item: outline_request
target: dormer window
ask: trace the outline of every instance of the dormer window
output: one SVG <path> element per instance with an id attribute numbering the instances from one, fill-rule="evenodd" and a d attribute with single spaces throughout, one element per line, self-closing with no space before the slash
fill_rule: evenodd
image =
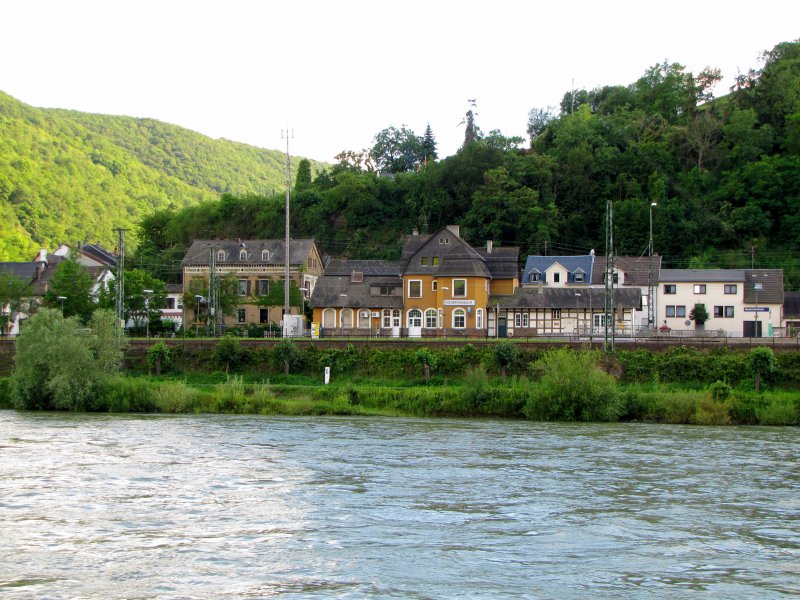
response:
<path id="1" fill-rule="evenodd" d="M 449 244 L 449 238 L 445 236 L 439 238 L 439 242 L 442 246 L 443 245 Z"/>
<path id="2" fill-rule="evenodd" d="M 221 261 L 220 262 L 225 260 L 225 254 L 224 250 L 218 250 L 217 255 L 217 261 Z"/>
<path id="3" fill-rule="evenodd" d="M 537 269 L 533 269 L 529 274 L 529 281 L 532 282 L 536 282 L 543 281 L 542 275 L 540 271 Z"/>
<path id="4" fill-rule="evenodd" d="M 241 249 L 239 253 L 239 260 L 242 261 L 246 261 L 247 257 L 247 252 L 245 249 Z"/>
<path id="5" fill-rule="evenodd" d="M 585 278 L 585 272 L 583 269 L 579 268 L 575 270 L 573 274 L 573 278 L 575 282 L 583 282 Z"/>
<path id="6" fill-rule="evenodd" d="M 363 272 L 356 271 L 352 271 L 351 276 L 351 283 L 362 283 L 363 281 L 363 276 L 364 278 Z"/>
<path id="7" fill-rule="evenodd" d="M 270 260 L 270 254 L 269 250 L 265 249 L 262 249 L 261 254 L 261 258 L 262 262 L 266 262 Z"/>
<path id="8" fill-rule="evenodd" d="M 427 266 L 428 264 L 428 257 L 421 257 L 420 260 L 420 264 L 423 266 Z"/>
<path id="9" fill-rule="evenodd" d="M 583 273 L 576 272 L 574 275 L 574 281 L 577 282 L 583 282 L 584 278 L 584 277 Z"/>
<path id="10" fill-rule="evenodd" d="M 559 283 L 560 281 L 560 273 L 556 272 L 554 275 L 553 282 L 555 283 Z"/>

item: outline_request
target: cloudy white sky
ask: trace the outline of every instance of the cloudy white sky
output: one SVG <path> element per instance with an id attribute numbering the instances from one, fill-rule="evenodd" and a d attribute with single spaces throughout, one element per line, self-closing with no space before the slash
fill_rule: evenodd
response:
<path id="1" fill-rule="evenodd" d="M 477 124 L 485 131 L 499 129 L 506 135 L 524 135 L 530 108 L 556 106 L 568 89 L 632 83 L 652 64 L 668 59 L 696 72 L 708 65 L 721 68 L 725 79 L 716 91 L 724 94 L 736 72 L 758 66 L 758 54 L 778 43 L 800 38 L 800 1 L 624 0 L 555 2 L 496 0 L 489 1 L 271 0 L 0 0 L 0 90 L 30 105 L 161 119 L 202 133 L 264 147 L 284 149 L 280 130 L 288 126 L 294 130 L 290 153 L 332 162 L 339 150 L 368 148 L 375 134 L 385 127 L 406 125 L 421 135 L 430 122 L 442 156 L 454 153 L 463 140 L 462 120 L 469 99 L 477 99 Z"/>

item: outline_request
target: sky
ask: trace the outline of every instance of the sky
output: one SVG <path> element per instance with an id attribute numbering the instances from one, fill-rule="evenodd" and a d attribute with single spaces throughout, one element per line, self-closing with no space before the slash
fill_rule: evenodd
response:
<path id="1" fill-rule="evenodd" d="M 737 72 L 759 67 L 759 54 L 781 42 L 800 38 L 800 1 L 628 0 L 549 2 L 530 0 L 384 2 L 373 0 L 0 0 L 0 90 L 29 105 L 157 119 L 219 138 L 286 151 L 282 130 L 290 129 L 289 153 L 332 163 L 339 151 L 369 149 L 376 134 L 389 126 L 406 126 L 421 136 L 430 123 L 441 157 L 455 153 L 464 140 L 464 125 L 460 125 L 472 99 L 476 100 L 476 123 L 485 133 L 498 128 L 505 136 L 525 136 L 529 110 L 558 105 L 566 91 L 632 83 L 656 62 L 679 62 L 695 74 L 707 66 L 721 68 L 724 79 L 714 92 L 725 94 Z"/>

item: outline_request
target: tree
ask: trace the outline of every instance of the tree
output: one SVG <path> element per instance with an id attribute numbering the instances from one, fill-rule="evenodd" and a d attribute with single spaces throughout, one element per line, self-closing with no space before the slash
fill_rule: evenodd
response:
<path id="1" fill-rule="evenodd" d="M 492 349 L 492 357 L 494 364 L 501 370 L 501 377 L 506 378 L 506 369 L 512 366 L 518 361 L 520 354 L 518 347 L 512 342 L 505 340 L 495 344 Z"/>
<path id="2" fill-rule="evenodd" d="M 709 314 L 704 304 L 695 304 L 694 308 L 690 312 L 689 319 L 695 322 L 696 327 L 702 329 L 709 317 Z"/>
<path id="3" fill-rule="evenodd" d="M 754 376 L 755 391 L 760 392 L 762 379 L 767 379 L 777 371 L 777 362 L 771 348 L 763 347 L 758 347 L 751 350 L 746 362 L 746 367 L 749 373 Z"/>
<path id="4" fill-rule="evenodd" d="M 400 129 L 391 126 L 378 133 L 374 139 L 374 144 L 370 151 L 370 155 L 374 160 L 380 171 L 390 173 L 400 173 L 413 171 L 427 157 L 427 149 L 424 144 L 424 139 L 416 136 L 413 131 L 402 125 Z"/>
<path id="5" fill-rule="evenodd" d="M 142 327 L 154 316 L 160 315 L 161 308 L 165 305 L 166 297 L 166 285 L 148 273 L 138 269 L 134 269 L 125 273 L 125 297 L 124 304 L 128 318 L 132 319 L 137 327 Z"/>
<path id="6" fill-rule="evenodd" d="M 18 338 L 10 384 L 12 401 L 16 408 L 38 410 L 90 410 L 100 394 L 102 384 L 110 377 L 118 373 L 122 355 L 123 342 L 118 337 L 114 313 L 98 309 L 90 322 L 90 330 L 87 334 L 77 316 L 63 318 L 60 311 L 55 309 L 43 309 L 31 318 Z"/>
<path id="7" fill-rule="evenodd" d="M 92 301 L 92 295 L 93 280 L 87 269 L 79 264 L 75 258 L 70 258 L 58 264 L 48 287 L 48 291 L 44 294 L 44 300 L 47 306 L 61 310 L 63 304 L 63 312 L 65 317 L 78 316 L 83 323 L 87 323 L 95 307 Z"/>
<path id="8" fill-rule="evenodd" d="M 171 353 L 170 349 L 163 341 L 159 341 L 148 349 L 147 355 L 148 367 L 155 370 L 155 375 L 158 376 L 161 374 L 162 367 L 165 368 L 169 366 L 171 359 Z"/>
<path id="9" fill-rule="evenodd" d="M 426 384 L 429 382 L 430 374 L 431 369 L 435 369 L 438 361 L 435 355 L 427 348 L 424 348 L 417 351 L 415 355 L 416 360 L 423 366 Z"/>
<path id="10" fill-rule="evenodd" d="M 481 137 L 480 130 L 475 123 L 474 118 L 477 114 L 471 109 L 476 108 L 476 100 L 473 99 L 468 101 L 470 108 L 466 113 L 464 118 L 460 124 L 465 124 L 465 139 L 462 147 L 465 148 Z"/>
<path id="11" fill-rule="evenodd" d="M 547 109 L 539 108 L 531 109 L 528 114 L 528 121 L 527 132 L 530 138 L 532 144 L 535 139 L 544 132 L 547 127 L 556 117 L 553 113 L 551 107 L 545 108 Z"/>
<path id="12" fill-rule="evenodd" d="M 303 158 L 299 163 L 295 181 L 295 191 L 301 191 L 310 187 L 312 183 L 311 164 L 308 159 Z"/>
<path id="13" fill-rule="evenodd" d="M 435 138 L 431 128 L 430 123 L 428 123 L 422 141 L 423 152 L 426 160 L 436 160 L 438 157 Z"/>

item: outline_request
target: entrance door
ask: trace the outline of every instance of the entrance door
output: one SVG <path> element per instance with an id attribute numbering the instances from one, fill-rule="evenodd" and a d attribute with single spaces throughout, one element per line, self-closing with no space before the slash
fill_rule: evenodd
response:
<path id="1" fill-rule="evenodd" d="M 507 317 L 501 315 L 498 319 L 498 337 L 503 338 L 507 338 Z"/>
<path id="2" fill-rule="evenodd" d="M 762 327 L 763 321 L 743 321 L 743 336 L 752 338 L 753 337 L 762 337 Z"/>

